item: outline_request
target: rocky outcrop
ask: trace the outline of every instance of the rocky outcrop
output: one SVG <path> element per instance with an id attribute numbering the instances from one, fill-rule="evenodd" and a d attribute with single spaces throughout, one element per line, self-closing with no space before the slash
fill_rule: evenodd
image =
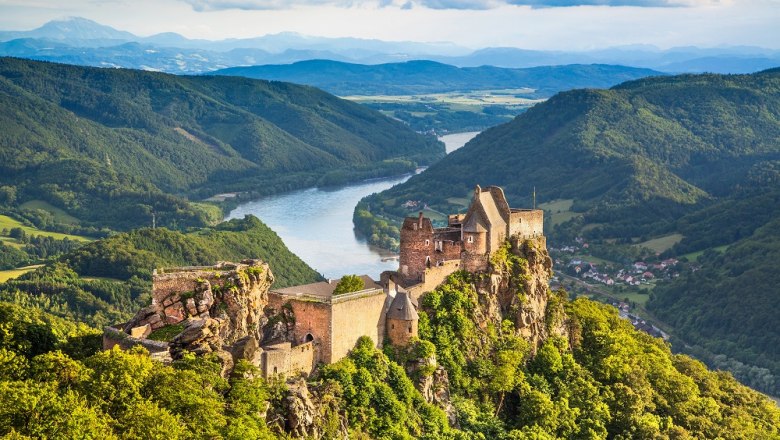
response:
<path id="1" fill-rule="evenodd" d="M 514 322 L 517 333 L 529 341 L 533 350 L 539 347 L 544 340 L 552 334 L 565 336 L 567 332 L 561 320 L 555 323 L 550 322 L 550 316 L 560 315 L 561 311 L 549 309 L 558 306 L 556 302 L 550 303 L 549 279 L 552 275 L 552 260 L 546 248 L 546 241 L 543 236 L 531 239 L 510 239 L 511 248 L 505 258 L 494 256 L 487 276 L 480 277 L 476 285 L 480 303 L 483 323 L 498 322 L 508 319 Z"/>
<path id="2" fill-rule="evenodd" d="M 244 260 L 240 264 L 224 263 L 209 267 L 178 268 L 168 272 L 155 272 L 153 280 L 152 303 L 138 312 L 123 328 L 128 333 L 135 328 L 147 325 L 153 330 L 187 321 L 186 332 L 200 332 L 204 329 L 215 330 L 215 334 L 199 335 L 209 339 L 209 343 L 196 341 L 194 347 L 191 342 L 183 343 L 203 351 L 209 345 L 230 345 L 242 338 L 251 336 L 257 340 L 262 340 L 262 326 L 265 320 L 263 310 L 268 302 L 268 292 L 274 278 L 267 264 L 259 260 Z M 187 334 L 182 339 L 193 339 L 195 334 Z M 211 340 L 218 337 L 219 343 Z"/>
<path id="3" fill-rule="evenodd" d="M 188 351 L 198 355 L 202 355 L 218 351 L 222 349 L 222 341 L 219 334 L 222 324 L 220 320 L 209 318 L 189 318 L 185 323 L 183 331 L 174 337 L 170 343 L 170 351 L 173 359 L 179 359 L 184 351 Z"/>
<path id="4" fill-rule="evenodd" d="M 406 370 L 409 377 L 416 378 L 415 382 L 415 386 L 422 395 L 426 402 L 433 404 L 442 409 L 447 415 L 450 426 L 454 427 L 458 427 L 457 413 L 451 402 L 450 395 L 450 385 L 447 370 L 438 363 L 434 354 L 430 357 L 411 361 L 406 363 Z"/>
<path id="5" fill-rule="evenodd" d="M 330 388 L 329 384 L 324 384 L 311 388 L 303 378 L 295 378 L 287 381 L 287 390 L 283 398 L 267 413 L 266 422 L 271 426 L 275 426 L 278 433 L 283 433 L 285 437 L 315 439 L 349 439 L 348 423 L 345 414 L 340 410 L 338 400 L 332 397 L 336 391 Z"/>

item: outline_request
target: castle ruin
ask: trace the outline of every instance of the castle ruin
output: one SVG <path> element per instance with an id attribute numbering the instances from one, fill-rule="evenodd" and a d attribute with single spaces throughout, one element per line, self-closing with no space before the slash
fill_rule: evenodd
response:
<path id="1" fill-rule="evenodd" d="M 186 350 L 200 354 L 214 352 L 230 365 L 245 358 L 258 367 L 265 377 L 281 375 L 310 374 L 318 363 L 330 364 L 344 358 L 361 336 L 368 336 L 379 348 L 386 342 L 398 346 L 407 345 L 418 333 L 418 299 L 425 292 L 433 290 L 455 271 L 462 270 L 477 272 L 490 270 L 490 257 L 509 239 L 515 245 L 528 238 L 543 241 L 543 210 L 509 208 L 502 188 L 491 186 L 483 189 L 477 186 L 466 214 L 449 215 L 446 227 L 434 228 L 431 220 L 421 215 L 406 218 L 401 229 L 399 270 L 382 272 L 379 282 L 362 275 L 365 289 L 335 296 L 336 280 L 271 290 L 273 277 L 267 265 L 259 260 L 246 260 L 238 264 L 222 263 L 212 267 L 179 268 L 155 272 L 153 280 L 152 304 L 139 311 L 131 321 L 122 325 L 105 328 L 104 347 L 142 345 L 163 362 L 177 358 Z M 166 341 L 155 340 L 155 334 L 173 327 L 171 338 Z"/>

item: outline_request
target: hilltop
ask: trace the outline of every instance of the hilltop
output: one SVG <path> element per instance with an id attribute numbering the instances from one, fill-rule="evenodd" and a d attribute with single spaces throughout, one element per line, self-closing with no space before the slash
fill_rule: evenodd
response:
<path id="1" fill-rule="evenodd" d="M 355 64 L 328 60 L 308 60 L 285 65 L 265 65 L 234 67 L 218 70 L 211 74 L 238 76 L 261 79 L 287 81 L 315 86 L 340 96 L 355 95 L 409 95 L 496 89 L 530 89 L 523 95 L 531 98 L 548 97 L 559 91 L 587 87 L 608 87 L 629 80 L 650 76 L 664 75 L 663 73 L 649 69 L 604 64 L 550 66 L 516 69 L 489 66 L 471 67 L 458 67 L 437 62 L 422 60 L 374 65 Z"/>
<path id="2" fill-rule="evenodd" d="M 401 206 L 406 200 L 421 201 L 443 213 L 459 209 L 452 199 L 466 197 L 474 180 L 503 186 L 509 197 L 530 206 L 534 187 L 539 200 L 574 199 L 574 211 L 582 213 L 585 223 L 596 225 L 593 233 L 605 237 L 621 237 L 672 230 L 677 217 L 727 195 L 741 184 L 749 184 L 749 176 L 780 158 L 780 148 L 776 141 L 780 133 L 776 117 L 780 112 L 780 69 L 749 75 L 691 75 L 649 78 L 625 83 L 608 90 L 578 90 L 561 93 L 532 108 L 509 123 L 486 130 L 466 145 L 403 184 L 381 194 L 378 199 L 383 214 L 399 219 L 410 211 Z M 433 194 L 426 188 L 446 188 Z"/>
<path id="3" fill-rule="evenodd" d="M 340 99 L 315 88 L 284 83 L 225 77 L 188 77 L 130 70 L 88 68 L 0 57 L 0 204 L 6 209 L 16 209 L 26 201 L 43 201 L 77 219 L 83 227 L 121 229 L 152 225 L 153 215 L 157 224 L 175 227 L 203 225 L 210 221 L 207 209 L 187 202 L 181 196 L 199 199 L 221 192 L 252 191 L 258 194 L 404 172 L 444 156 L 444 146 L 433 138 L 416 134 L 402 124 L 368 108 Z"/>
<path id="4" fill-rule="evenodd" d="M 684 270 L 676 280 L 658 281 L 647 308 L 675 328 L 675 349 L 693 352 L 713 365 L 734 371 L 740 379 L 767 392 L 777 393 L 780 374 L 775 347 L 779 332 L 770 324 L 777 319 L 777 286 L 771 265 L 777 253 L 777 230 L 780 146 L 777 141 L 780 135 L 780 70 L 775 69 L 749 75 L 688 75 L 644 79 L 625 83 L 608 90 L 579 90 L 562 93 L 534 107 L 511 122 L 485 131 L 459 150 L 403 184 L 363 200 L 355 210 L 355 225 L 378 243 L 391 242 L 401 218 L 425 207 L 427 213 L 459 211 L 474 179 L 504 186 L 508 197 L 531 206 L 535 187 L 537 201 L 567 201 L 570 206 L 561 221 L 547 221 L 548 235 L 556 246 L 575 242 L 575 237 L 590 244 L 589 254 L 616 262 L 633 257 L 647 239 L 677 235 L 680 239 L 660 256 L 681 258 Z M 444 189 L 432 194 L 430 188 Z"/>

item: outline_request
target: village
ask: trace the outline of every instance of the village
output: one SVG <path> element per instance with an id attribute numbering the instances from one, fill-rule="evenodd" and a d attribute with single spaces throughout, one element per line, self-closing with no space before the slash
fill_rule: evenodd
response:
<path id="1" fill-rule="evenodd" d="M 635 328 L 658 338 L 668 339 L 669 335 L 657 326 L 641 315 L 644 311 L 643 307 L 656 283 L 662 280 L 670 280 L 679 276 L 682 270 L 697 270 L 697 265 L 686 266 L 676 258 L 662 258 L 658 255 L 646 257 L 640 260 L 621 263 L 612 262 L 590 255 L 589 243 L 583 237 L 577 237 L 574 243 L 566 244 L 559 247 L 550 246 L 549 250 L 555 262 L 557 273 L 551 280 L 551 287 L 564 286 L 571 294 L 584 295 L 611 305 L 617 309 L 620 317 L 630 321 Z"/>

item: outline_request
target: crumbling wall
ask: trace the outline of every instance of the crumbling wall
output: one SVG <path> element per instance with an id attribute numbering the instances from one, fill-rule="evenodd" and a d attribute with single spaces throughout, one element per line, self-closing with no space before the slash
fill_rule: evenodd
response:
<path id="1" fill-rule="evenodd" d="M 330 304 L 312 300 L 300 299 L 292 300 L 281 295 L 270 293 L 268 307 L 280 310 L 284 307 L 289 307 L 292 312 L 294 323 L 292 334 L 293 338 L 291 342 L 295 345 L 307 342 L 310 337 L 317 343 L 317 348 L 314 361 L 330 362 L 331 356 L 330 348 L 332 343 L 331 326 L 331 308 Z"/>

